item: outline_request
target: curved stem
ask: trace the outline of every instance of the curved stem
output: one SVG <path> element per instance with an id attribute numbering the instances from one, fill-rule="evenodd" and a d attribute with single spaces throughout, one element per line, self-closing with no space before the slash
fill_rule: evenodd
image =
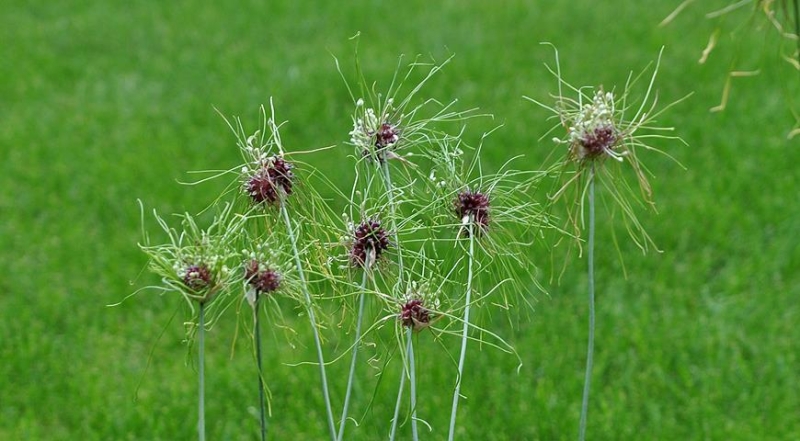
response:
<path id="1" fill-rule="evenodd" d="M 595 171 L 593 163 L 589 175 L 589 190 L 588 194 L 589 202 L 589 222 L 588 245 L 588 281 L 589 303 L 589 324 L 587 358 L 584 385 L 582 401 L 579 434 L 579 440 L 584 441 L 585 438 L 591 378 L 593 363 L 595 320 L 595 301 L 594 270 L 595 209 Z"/>
<path id="2" fill-rule="evenodd" d="M 455 427 L 457 411 L 460 394 L 460 390 L 462 382 L 468 336 L 470 310 L 473 273 L 474 249 L 474 233 L 473 228 L 474 220 L 472 215 L 468 220 L 469 247 L 468 266 L 468 274 L 462 335 L 462 339 L 458 367 L 458 374 L 451 410 L 451 415 L 448 440 L 453 441 L 455 434 Z"/>
<path id="3" fill-rule="evenodd" d="M 327 417 L 330 435 L 332 440 L 336 441 L 336 433 L 330 399 L 327 379 L 324 359 L 321 345 L 321 341 L 315 317 L 311 296 L 309 292 L 297 244 L 297 240 L 289 218 L 288 211 L 283 200 L 280 207 L 291 242 L 297 271 L 300 279 L 300 283 L 305 299 L 308 315 L 314 338 L 316 348 L 324 399 L 326 407 Z"/>
<path id="4" fill-rule="evenodd" d="M 415 364 L 413 344 L 412 334 L 413 330 L 413 326 L 408 326 L 407 336 L 408 344 L 407 349 L 409 366 L 410 384 L 411 406 L 411 417 L 412 437 L 413 441 L 418 441 L 418 432 L 416 416 L 416 408 L 417 404 L 416 387 Z"/>
<path id="5" fill-rule="evenodd" d="M 364 271 L 361 286 L 361 292 L 359 295 L 359 306 L 355 334 L 350 367 L 346 389 L 344 404 L 341 418 L 337 440 L 342 441 L 344 435 L 350 399 L 356 366 L 359 345 L 361 337 L 361 327 L 363 318 L 365 301 L 365 294 L 368 277 L 370 261 L 369 253 L 368 252 L 364 262 Z"/>
<path id="6" fill-rule="evenodd" d="M 199 383 L 198 387 L 199 391 L 198 408 L 198 437 L 199 441 L 205 441 L 204 389 L 204 350 L 205 328 L 205 303 L 200 301 L 199 308 L 198 348 L 198 369 Z"/>
<path id="7" fill-rule="evenodd" d="M 262 352 L 258 309 L 260 296 L 256 292 L 256 299 L 253 306 L 254 312 L 254 328 L 256 348 L 256 352 L 258 375 L 259 399 L 260 408 L 261 440 L 266 441 L 266 407 L 263 376 L 262 363 Z"/>

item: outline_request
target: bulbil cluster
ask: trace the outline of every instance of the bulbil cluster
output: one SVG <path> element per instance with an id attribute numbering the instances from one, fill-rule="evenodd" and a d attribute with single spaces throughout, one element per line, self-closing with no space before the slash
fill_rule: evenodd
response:
<path id="1" fill-rule="evenodd" d="M 413 327 L 416 331 L 429 325 L 431 316 L 430 311 L 423 306 L 422 300 L 418 299 L 412 299 L 402 305 L 400 314 L 398 318 L 402 321 L 402 325 L 406 327 Z"/>
<path id="2" fill-rule="evenodd" d="M 476 234 L 481 234 L 488 230 L 490 219 L 490 203 L 489 198 L 486 194 L 476 191 L 465 190 L 459 193 L 454 203 L 454 209 L 455 213 L 462 222 L 462 235 L 469 237 L 471 230 L 475 230 Z M 472 224 L 472 228 L 467 227 L 470 221 Z"/>
<path id="3" fill-rule="evenodd" d="M 383 228 L 378 220 L 371 219 L 363 222 L 355 228 L 353 235 L 353 241 L 350 253 L 350 262 L 355 267 L 369 267 L 373 265 L 390 246 L 389 233 Z"/>
<path id="4" fill-rule="evenodd" d="M 278 204 L 282 196 L 279 192 L 283 192 L 283 196 L 291 194 L 292 190 L 294 175 L 292 171 L 293 165 L 282 158 L 276 155 L 265 160 L 259 170 L 246 181 L 245 186 L 245 191 L 252 199 L 256 203 Z"/>
<path id="5" fill-rule="evenodd" d="M 245 265 L 245 279 L 250 286 L 259 294 L 265 294 L 273 292 L 279 289 L 282 279 L 281 274 L 271 268 L 263 268 L 256 259 L 252 259 Z"/>
<path id="6" fill-rule="evenodd" d="M 191 264 L 184 271 L 183 278 L 183 282 L 185 286 L 194 291 L 199 292 L 204 290 L 211 286 L 213 281 L 212 275 L 210 269 L 204 264 Z"/>

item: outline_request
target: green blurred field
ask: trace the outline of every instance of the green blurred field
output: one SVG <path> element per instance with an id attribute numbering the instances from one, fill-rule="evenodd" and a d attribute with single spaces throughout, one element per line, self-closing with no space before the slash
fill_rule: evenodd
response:
<path id="1" fill-rule="evenodd" d="M 703 67 L 695 63 L 713 28 L 702 7 L 688 10 L 667 28 L 656 27 L 676 4 L 505 1 L 309 2 L 106 2 L 73 0 L 62 2 L 3 2 L 0 6 L 0 342 L 0 440 L 175 440 L 195 437 L 196 377 L 183 337 L 181 302 L 176 296 L 140 295 L 116 308 L 105 307 L 157 279 L 141 271 L 147 262 L 136 245 L 141 236 L 137 198 L 163 213 L 200 210 L 220 188 L 179 186 L 187 170 L 227 168 L 239 163 L 233 137 L 212 107 L 255 123 L 258 107 L 273 95 L 285 145 L 299 149 L 344 143 L 351 128 L 349 98 L 330 54 L 349 64 L 354 49 L 349 37 L 361 31 L 361 57 L 368 75 L 388 79 L 400 54 L 457 55 L 426 91 L 428 95 L 494 113 L 496 121 L 479 123 L 467 133 L 474 137 L 498 122 L 505 125 L 489 139 L 486 162 L 497 167 L 513 155 L 524 154 L 523 167 L 538 168 L 553 146 L 536 140 L 550 127 L 546 113 L 520 96 L 545 100 L 556 84 L 541 64 L 552 60 L 552 51 L 537 43 L 548 40 L 560 48 L 565 76 L 574 84 L 622 85 L 629 70 L 641 70 L 666 45 L 659 83 L 661 103 L 696 93 L 660 121 L 676 128 L 689 145 L 669 144 L 669 151 L 689 168 L 687 172 L 659 155 L 644 159 L 658 178 L 652 181 L 660 214 L 641 217 L 664 254 L 639 255 L 631 243 L 622 243 L 629 278 L 625 281 L 607 229 L 599 228 L 597 353 L 588 434 L 595 440 L 800 440 L 800 304 L 800 199 L 800 144 L 784 137 L 794 123 L 786 100 L 800 96 L 798 74 L 778 59 L 775 39 L 756 32 L 736 45 L 722 45 Z M 500 318 L 492 327 L 516 345 L 525 364 L 518 376 L 514 357 L 471 347 L 459 417 L 460 440 L 574 439 L 577 432 L 585 353 L 586 316 L 584 262 L 572 262 L 561 284 L 548 286 L 550 297 L 537 293 L 536 311 L 513 328 Z M 230 358 L 233 324 L 221 324 L 208 337 L 207 415 L 209 439 L 256 439 L 258 425 L 253 363 L 243 338 Z M 273 395 L 272 439 L 324 439 L 325 426 L 315 367 L 284 365 L 313 358 L 311 347 L 290 348 L 280 332 L 268 339 L 267 374 Z M 423 439 L 445 438 L 455 369 L 438 345 L 419 339 L 420 415 L 433 426 Z M 392 370 L 380 383 L 365 364 L 353 408 L 362 426 L 348 429 L 349 439 L 385 439 L 396 392 Z M 342 187 L 350 183 L 348 149 L 342 146 L 312 161 Z M 725 113 L 708 113 L 717 102 L 732 58 L 743 68 L 762 68 L 761 76 L 737 80 Z M 346 362 L 330 367 L 335 410 L 341 408 Z M 549 255 L 542 255 L 542 269 L 550 269 Z"/>

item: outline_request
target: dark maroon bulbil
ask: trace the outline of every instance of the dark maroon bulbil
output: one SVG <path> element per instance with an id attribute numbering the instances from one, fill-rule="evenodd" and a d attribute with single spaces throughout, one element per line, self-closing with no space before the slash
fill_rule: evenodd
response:
<path id="1" fill-rule="evenodd" d="M 257 293 L 269 293 L 277 290 L 280 286 L 281 280 L 281 276 L 278 272 L 268 268 L 261 270 L 257 260 L 250 260 L 245 267 L 245 278 L 249 285 L 255 289 Z"/>
<path id="2" fill-rule="evenodd" d="M 490 204 L 488 196 L 480 192 L 474 192 L 466 190 L 459 193 L 457 198 L 454 204 L 455 208 L 455 212 L 459 219 L 469 216 L 472 220 L 473 224 L 473 229 L 477 229 L 477 235 L 488 230 L 490 219 L 489 212 Z M 462 235 L 469 236 L 470 229 L 466 228 L 462 228 Z"/>
<path id="3" fill-rule="evenodd" d="M 428 309 L 423 306 L 422 300 L 417 299 L 413 299 L 402 305 L 400 316 L 399 317 L 404 327 L 411 327 L 418 329 L 428 325 L 430 322 L 430 313 Z"/>
<path id="4" fill-rule="evenodd" d="M 279 202 L 281 196 L 277 191 L 282 191 L 284 195 L 288 195 L 292 193 L 292 188 L 294 175 L 292 171 L 293 165 L 287 162 L 279 156 L 274 156 L 265 161 L 261 169 L 254 174 L 245 184 L 245 192 L 257 203 L 262 203 L 275 204 Z"/>
<path id="5" fill-rule="evenodd" d="M 369 267 L 381 257 L 382 253 L 390 246 L 389 234 L 381 225 L 379 221 L 372 219 L 361 223 L 357 228 L 355 228 L 350 257 L 351 264 L 356 267 L 364 267 L 368 256 L 373 260 L 369 262 Z"/>

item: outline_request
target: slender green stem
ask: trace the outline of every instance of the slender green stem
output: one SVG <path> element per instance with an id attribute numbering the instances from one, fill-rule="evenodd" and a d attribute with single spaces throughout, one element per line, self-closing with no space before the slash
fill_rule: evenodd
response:
<path id="1" fill-rule="evenodd" d="M 337 440 L 342 441 L 344 434 L 348 412 L 354 377 L 358 352 L 361 336 L 361 328 L 364 314 L 365 296 L 370 264 L 370 257 L 368 252 L 364 262 L 363 275 L 359 297 L 359 306 L 355 334 L 350 367 L 346 389 L 344 404 L 341 418 Z"/>
<path id="2" fill-rule="evenodd" d="M 289 217 L 285 202 L 282 201 L 280 207 L 291 242 L 297 271 L 300 279 L 300 284 L 305 298 L 308 315 L 314 338 L 318 361 L 323 392 L 323 397 L 325 402 L 330 436 L 333 441 L 337 440 L 333 414 L 331 404 L 321 341 L 313 308 L 313 304 L 311 296 L 309 292 L 302 263 L 300 257 L 296 237 L 291 223 Z"/>
<path id="3" fill-rule="evenodd" d="M 259 322 L 259 304 L 260 296 L 257 292 L 253 308 L 254 310 L 254 329 L 256 348 L 256 352 L 258 375 L 259 399 L 260 408 L 261 440 L 264 441 L 266 440 L 267 427 L 266 414 L 266 403 L 265 399 L 263 375 L 262 360 L 262 352 Z"/>
<path id="4" fill-rule="evenodd" d="M 398 283 L 401 288 L 404 276 L 404 265 L 403 261 L 402 248 L 399 243 L 399 232 L 397 227 L 396 204 L 394 197 L 394 187 L 391 178 L 390 170 L 388 165 L 388 161 L 384 160 L 382 166 L 382 173 L 387 194 L 390 213 L 391 225 L 395 238 L 398 260 Z"/>
<path id="5" fill-rule="evenodd" d="M 468 276 L 467 283 L 461 347 L 458 366 L 458 375 L 453 397 L 448 440 L 453 441 L 455 434 L 455 425 L 461 385 L 462 383 L 468 337 L 472 285 L 473 273 L 474 249 L 474 233 L 473 228 L 474 220 L 472 215 L 468 220 L 469 247 L 468 266 Z"/>
<path id="6" fill-rule="evenodd" d="M 396 436 L 396 431 L 398 423 L 399 417 L 399 413 L 401 405 L 405 382 L 406 376 L 405 372 L 401 372 L 399 387 L 396 404 L 392 421 L 390 436 L 390 441 L 394 441 Z"/>
<path id="7" fill-rule="evenodd" d="M 205 302 L 200 302 L 199 305 L 198 344 L 198 369 L 199 383 L 198 387 L 199 391 L 198 408 L 198 437 L 199 441 L 205 441 L 205 428 L 204 383 L 204 350 L 205 328 Z"/>
<path id="8" fill-rule="evenodd" d="M 412 336 L 413 330 L 413 326 L 409 326 L 406 334 L 408 343 L 407 349 L 408 357 L 410 381 L 411 409 L 411 417 L 412 437 L 413 441 L 418 441 L 418 432 L 416 416 L 416 405 L 417 407 L 415 364 L 413 342 Z"/>
<path id="9" fill-rule="evenodd" d="M 595 211 L 595 171 L 593 163 L 589 175 L 589 188 L 588 192 L 589 214 L 588 251 L 588 282 L 589 304 L 589 324 L 587 358 L 580 421 L 579 440 L 584 441 L 585 438 L 591 378 L 593 363 L 594 343 L 595 321 L 595 297 L 594 274 Z"/>

